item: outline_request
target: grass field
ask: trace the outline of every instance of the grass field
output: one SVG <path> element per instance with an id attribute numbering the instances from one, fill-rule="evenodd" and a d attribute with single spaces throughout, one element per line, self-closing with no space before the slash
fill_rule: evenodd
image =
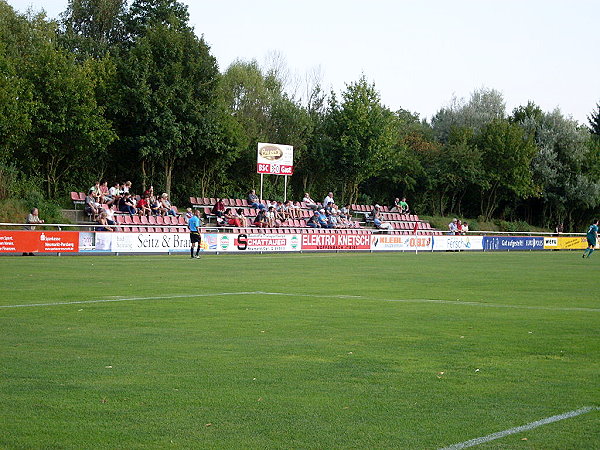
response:
<path id="1" fill-rule="evenodd" d="M 600 303 L 599 286 L 600 253 L 582 261 L 579 252 L 332 254 L 207 256 L 195 261 L 186 256 L 157 256 L 0 258 L 0 448 L 441 448 L 586 407 L 596 408 L 584 414 L 482 444 L 478 448 L 600 448 Z"/>

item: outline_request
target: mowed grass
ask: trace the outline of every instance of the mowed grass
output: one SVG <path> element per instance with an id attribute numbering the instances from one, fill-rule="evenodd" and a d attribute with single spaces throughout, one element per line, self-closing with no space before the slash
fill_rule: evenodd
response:
<path id="1" fill-rule="evenodd" d="M 0 306 L 71 302 L 63 305 L 0 308 L 0 448 L 440 448 L 588 406 L 600 407 L 600 304 L 599 285 L 600 253 L 582 261 L 579 252 L 452 253 L 326 254 L 205 256 L 199 261 L 185 256 L 0 257 Z M 600 411 L 596 411 L 483 444 L 481 448 L 600 448 Z M 132 300 L 86 303 L 92 300 Z"/>

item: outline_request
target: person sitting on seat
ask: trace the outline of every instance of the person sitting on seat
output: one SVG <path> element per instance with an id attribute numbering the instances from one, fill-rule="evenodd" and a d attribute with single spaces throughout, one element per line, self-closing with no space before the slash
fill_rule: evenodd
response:
<path id="1" fill-rule="evenodd" d="M 249 206 L 253 208 L 261 210 L 265 209 L 265 205 L 263 205 L 258 197 L 255 192 L 255 190 L 251 190 L 248 195 L 247 201 Z"/>
<path id="2" fill-rule="evenodd" d="M 97 198 L 94 194 L 94 190 L 90 189 L 85 199 L 85 204 L 84 209 L 85 213 L 89 215 L 92 220 L 96 220 L 98 217 L 100 211 L 101 205 L 97 200 Z"/>
<path id="3" fill-rule="evenodd" d="M 268 227 L 268 224 L 264 209 L 260 209 L 253 222 L 254 226 L 261 227 L 259 228 L 264 228 Z"/>
<path id="4" fill-rule="evenodd" d="M 321 228 L 321 226 L 319 220 L 319 212 L 315 210 L 313 214 L 307 221 L 307 226 L 311 227 L 312 228 Z"/>
<path id="5" fill-rule="evenodd" d="M 382 220 L 382 216 L 380 211 L 380 207 L 379 205 L 375 205 L 375 209 L 373 211 L 372 215 L 373 223 L 377 229 L 380 229 L 390 231 L 394 228 L 393 227 L 391 223 L 385 222 Z"/>

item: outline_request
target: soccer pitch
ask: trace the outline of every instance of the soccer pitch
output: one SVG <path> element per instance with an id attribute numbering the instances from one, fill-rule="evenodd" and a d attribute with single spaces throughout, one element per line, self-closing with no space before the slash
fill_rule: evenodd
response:
<path id="1" fill-rule="evenodd" d="M 600 253 L 582 261 L 580 252 L 514 252 L 506 253 L 442 253 L 223 255 L 192 260 L 187 256 L 0 257 L 0 448 L 445 448 L 498 433 L 498 439 L 479 443 L 477 448 L 600 448 L 600 304 L 599 285 Z M 557 416 L 557 420 L 517 432 L 515 428 Z"/>

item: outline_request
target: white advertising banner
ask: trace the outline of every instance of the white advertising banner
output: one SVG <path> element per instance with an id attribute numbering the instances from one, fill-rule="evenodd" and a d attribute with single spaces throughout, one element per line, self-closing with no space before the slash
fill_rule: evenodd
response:
<path id="1" fill-rule="evenodd" d="M 433 251 L 454 251 L 461 250 L 459 251 L 474 250 L 483 250 L 483 236 L 435 236 L 433 239 Z"/>
<path id="2" fill-rule="evenodd" d="M 300 236 L 296 234 L 238 234 L 229 233 L 214 235 L 216 239 L 216 246 L 215 250 L 221 252 L 292 252 L 301 250 L 301 245 Z M 212 236 L 206 240 L 213 243 Z M 211 245 L 210 250 L 214 250 Z"/>
<path id="3" fill-rule="evenodd" d="M 293 146 L 267 143 L 258 143 L 257 162 L 257 173 L 279 175 L 293 175 Z"/>
<path id="4" fill-rule="evenodd" d="M 433 241 L 432 236 L 404 235 L 373 235 L 371 239 L 371 250 L 376 251 L 431 251 L 433 246 Z"/>
<path id="5" fill-rule="evenodd" d="M 121 253 L 134 252 L 180 252 L 189 251 L 190 247 L 190 242 L 189 233 L 128 233 L 98 232 L 96 235 L 96 241 L 95 250 L 100 251 L 123 252 Z"/>

